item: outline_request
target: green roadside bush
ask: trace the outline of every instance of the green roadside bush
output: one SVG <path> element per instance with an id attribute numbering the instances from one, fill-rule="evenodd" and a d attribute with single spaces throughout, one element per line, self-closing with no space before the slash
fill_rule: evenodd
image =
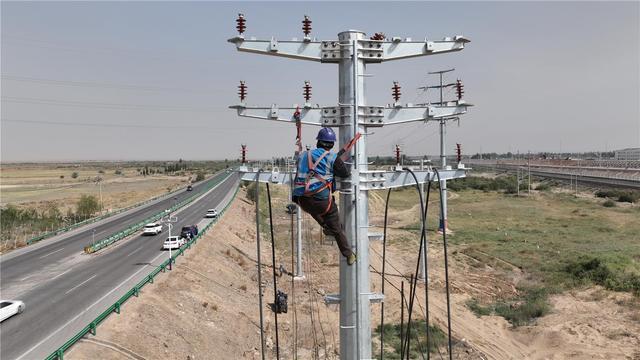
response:
<path id="1" fill-rule="evenodd" d="M 603 261 L 596 257 L 583 257 L 570 262 L 564 267 L 564 271 L 569 274 L 572 280 L 577 284 L 595 284 L 600 285 L 610 290 L 617 291 L 629 291 L 633 293 L 637 296 L 640 295 L 640 275 L 633 273 L 627 273 L 613 270 Z"/>
<path id="2" fill-rule="evenodd" d="M 515 327 L 529 324 L 537 318 L 544 316 L 549 312 L 550 308 L 548 301 L 548 289 L 537 287 L 531 287 L 529 288 L 521 288 L 519 295 L 511 299 L 501 300 L 486 306 L 481 305 L 477 300 L 473 299 L 466 303 L 467 307 L 471 310 L 478 316 L 492 315 L 493 314 L 504 317 L 507 320 Z"/>

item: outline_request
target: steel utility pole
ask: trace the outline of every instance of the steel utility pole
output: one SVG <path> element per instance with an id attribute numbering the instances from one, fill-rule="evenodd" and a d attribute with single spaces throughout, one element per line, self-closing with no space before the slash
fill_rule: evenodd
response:
<path id="1" fill-rule="evenodd" d="M 447 216 L 448 209 L 447 202 L 447 193 L 446 180 L 444 179 L 438 184 L 442 187 L 443 205 L 443 209 L 440 215 L 439 231 L 448 231 Z M 446 119 L 440 119 L 440 149 L 441 169 L 447 169 L 446 160 L 445 145 L 446 139 Z M 445 85 L 443 83 L 443 74 L 454 71 L 456 69 L 452 68 L 450 69 L 431 72 L 427 74 L 435 74 L 439 75 L 439 92 L 439 103 L 443 104 L 443 88 L 449 86 L 454 86 L 454 83 Z"/>
<path id="2" fill-rule="evenodd" d="M 351 177 L 346 179 L 339 179 L 340 203 L 340 214 L 347 238 L 358 256 L 357 262 L 349 267 L 341 256 L 340 265 L 340 294 L 325 296 L 325 303 L 340 303 L 340 356 L 342 360 L 371 359 L 371 302 L 383 301 L 384 295 L 372 293 L 370 289 L 369 266 L 369 238 L 376 235 L 369 233 L 368 205 L 369 191 L 415 185 L 413 177 L 405 171 L 369 171 L 367 161 L 367 136 L 369 128 L 419 121 L 436 121 L 465 113 L 470 105 L 461 100 L 439 105 L 417 106 L 396 102 L 388 106 L 367 105 L 364 90 L 365 70 L 367 64 L 459 51 L 470 41 L 461 36 L 432 41 L 415 41 L 398 37 L 388 39 L 381 33 L 368 39 L 362 31 L 350 30 L 339 33 L 337 40 L 321 41 L 310 38 L 311 22 L 306 16 L 303 22 L 304 40 L 279 41 L 274 38 L 267 40 L 245 39 L 246 20 L 242 14 L 237 20 L 239 36 L 228 40 L 241 51 L 338 65 L 338 102 L 336 106 L 321 107 L 308 103 L 289 107 L 269 106 L 249 106 L 245 103 L 246 87 L 240 103 L 230 107 L 237 110 L 239 116 L 285 122 L 295 125 L 312 125 L 339 128 L 339 148 L 345 147 L 359 132 L 364 137 L 348 152 L 349 158 L 344 162 L 351 167 Z M 253 169 L 242 174 L 242 179 L 283 184 L 290 181 L 290 174 L 276 172 L 266 173 Z M 450 179 L 466 176 L 466 169 L 440 171 L 441 178 Z M 419 183 L 434 180 L 435 176 L 432 171 L 415 171 Z"/>

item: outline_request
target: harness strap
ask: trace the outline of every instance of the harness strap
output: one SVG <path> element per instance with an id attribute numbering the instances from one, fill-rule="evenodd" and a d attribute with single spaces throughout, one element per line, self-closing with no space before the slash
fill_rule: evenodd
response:
<path id="1" fill-rule="evenodd" d="M 296 141 L 297 153 L 298 155 L 301 151 L 302 153 L 301 132 L 301 113 L 299 107 L 296 107 L 296 111 L 294 112 L 293 116 L 295 120 L 297 130 L 296 133 Z"/>
<path id="2" fill-rule="evenodd" d="M 345 155 L 349 153 L 350 150 L 356 143 L 360 138 L 362 134 L 358 132 L 338 153 L 338 157 L 343 159 L 344 160 Z"/>
<path id="3" fill-rule="evenodd" d="M 314 164 L 312 158 L 312 153 L 309 151 L 306 153 L 309 171 L 307 178 L 305 182 L 305 192 L 304 192 L 306 196 L 312 195 L 318 193 L 326 188 L 328 182 L 323 178 L 315 172 L 315 170 L 320 161 L 330 153 L 326 149 L 317 160 Z M 309 190 L 310 183 L 309 178 L 313 173 L 314 178 L 315 177 L 323 183 L 322 187 L 315 191 L 311 192 Z"/>

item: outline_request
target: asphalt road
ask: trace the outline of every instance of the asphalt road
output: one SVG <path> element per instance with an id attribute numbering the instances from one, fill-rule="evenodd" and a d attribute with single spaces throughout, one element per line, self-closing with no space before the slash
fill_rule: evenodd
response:
<path id="1" fill-rule="evenodd" d="M 92 227 L 75 234 L 70 234 L 67 238 L 21 254 L 0 263 L 2 296 L 13 294 L 11 298 L 23 300 L 26 304 L 24 312 L 0 323 L 0 358 L 4 360 L 15 359 L 41 359 L 55 350 L 145 276 L 157 265 L 168 258 L 168 253 L 162 250 L 162 244 L 168 234 L 166 226 L 158 236 L 144 236 L 138 235 L 91 255 L 84 254 L 83 249 L 91 239 Z M 209 193 L 177 213 L 178 222 L 174 226 L 173 234 L 183 226 L 201 222 L 207 209 L 219 207 L 239 183 L 235 173 Z M 103 238 L 172 205 L 174 201 L 172 197 L 138 210 L 131 214 L 96 226 L 96 234 L 104 232 Z M 193 194 L 206 184 L 198 184 L 193 191 L 177 194 L 179 201 Z"/>

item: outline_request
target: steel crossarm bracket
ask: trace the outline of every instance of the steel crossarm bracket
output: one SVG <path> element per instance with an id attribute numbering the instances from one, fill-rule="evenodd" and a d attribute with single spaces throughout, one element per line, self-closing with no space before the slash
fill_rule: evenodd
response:
<path id="1" fill-rule="evenodd" d="M 392 125 L 418 121 L 432 121 L 450 118 L 463 114 L 467 112 L 467 108 L 474 105 L 461 101 L 451 102 L 444 105 L 426 105 L 418 106 L 411 104 L 402 105 L 395 104 L 385 107 L 366 106 L 362 114 L 361 124 L 369 126 L 375 126 Z"/>
<path id="2" fill-rule="evenodd" d="M 339 304 L 341 299 L 340 294 L 328 294 L 324 296 L 325 305 L 338 304 Z M 381 293 L 370 293 L 366 294 L 360 294 L 363 295 L 368 295 L 370 302 L 375 303 L 379 303 L 384 302 L 385 295 Z"/>
<path id="3" fill-rule="evenodd" d="M 405 171 L 377 171 L 372 171 L 360 172 L 360 178 L 361 188 L 365 190 L 376 190 L 403 187 L 414 185 L 415 181 L 412 175 Z M 466 177 L 466 172 L 472 169 L 466 168 L 461 168 L 450 170 L 439 170 L 440 180 L 448 180 Z M 430 181 L 438 181 L 434 171 L 426 170 L 415 170 L 413 171 L 417 178 L 419 183 L 426 183 Z"/>
<path id="4" fill-rule="evenodd" d="M 257 53 L 305 60 L 318 61 L 322 61 L 323 57 L 323 42 L 319 41 L 311 41 L 309 38 L 301 41 L 296 40 L 284 41 L 280 41 L 273 38 L 270 40 L 259 40 L 254 38 L 246 39 L 240 36 L 235 36 L 227 41 L 236 45 L 237 50 L 247 52 Z M 336 40 L 328 43 L 332 43 L 337 44 Z"/>
<path id="5" fill-rule="evenodd" d="M 464 45 L 471 41 L 463 36 L 456 36 L 452 38 L 447 37 L 441 40 L 429 41 L 430 40 L 420 41 L 413 41 L 410 39 L 403 39 L 395 37 L 385 41 L 375 40 L 359 40 L 359 57 L 363 59 L 366 63 L 372 63 L 430 55 L 459 51 L 464 49 Z"/>
<path id="6" fill-rule="evenodd" d="M 289 184 L 295 173 L 285 172 L 280 172 L 277 170 L 273 170 L 275 171 L 260 172 L 259 176 L 258 181 L 264 183 L 269 183 L 281 185 L 284 184 Z M 244 172 L 240 171 L 241 176 L 241 180 L 248 181 L 255 181 L 258 174 L 257 168 L 250 171 Z"/>
<path id="7" fill-rule="evenodd" d="M 341 126 L 349 123 L 351 115 L 348 107 L 343 106 L 327 107 L 320 107 L 309 104 L 304 104 L 300 106 L 286 107 L 281 108 L 276 105 L 269 107 L 251 106 L 242 103 L 229 107 L 237 110 L 238 116 L 291 123 L 297 122 L 294 117 L 295 111 L 300 111 L 301 124 L 321 126 Z"/>

